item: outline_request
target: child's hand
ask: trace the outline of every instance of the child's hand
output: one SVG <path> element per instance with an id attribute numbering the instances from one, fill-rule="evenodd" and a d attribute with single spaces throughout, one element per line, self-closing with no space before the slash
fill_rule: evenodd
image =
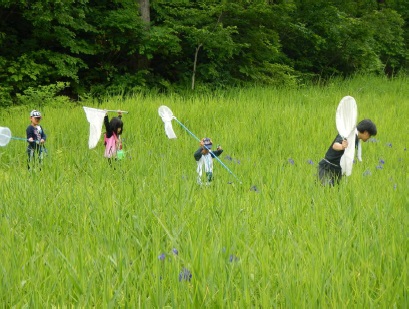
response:
<path id="1" fill-rule="evenodd" d="M 40 144 L 44 144 L 45 142 L 44 138 L 43 140 L 42 138 L 40 141 Z"/>
<path id="2" fill-rule="evenodd" d="M 216 151 L 217 150 L 221 150 L 222 149 L 221 145 L 217 145 Z"/>
<path id="3" fill-rule="evenodd" d="M 345 149 L 348 147 L 348 141 L 345 139 L 344 139 L 341 144 L 344 150 Z"/>
<path id="4" fill-rule="evenodd" d="M 122 111 L 120 110 L 118 110 L 118 116 L 122 116 Z"/>
<path id="5" fill-rule="evenodd" d="M 34 142 L 34 140 L 31 136 L 28 140 L 28 142 Z"/>

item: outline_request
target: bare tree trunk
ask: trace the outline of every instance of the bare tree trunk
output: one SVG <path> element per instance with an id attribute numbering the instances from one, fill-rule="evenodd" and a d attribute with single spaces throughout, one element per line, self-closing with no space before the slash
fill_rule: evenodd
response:
<path id="1" fill-rule="evenodd" d="M 201 43 L 196 47 L 195 54 L 193 67 L 192 78 L 192 82 L 191 89 L 194 90 L 195 84 L 195 78 L 197 63 L 198 54 L 200 49 L 203 45 L 203 43 Z M 220 22 L 220 20 L 222 16 L 223 12 L 221 12 L 215 25 L 213 32 L 214 32 L 217 26 Z"/>
<path id="2" fill-rule="evenodd" d="M 150 19 L 150 4 L 149 0 L 138 0 L 139 2 L 139 9 L 142 20 L 146 23 L 147 28 L 149 29 Z"/>
<path id="3" fill-rule="evenodd" d="M 150 1 L 148 0 L 137 0 L 139 5 L 139 11 L 141 18 L 145 25 L 145 31 L 149 33 L 150 27 Z M 148 58 L 144 55 L 137 55 L 136 63 L 138 68 L 143 70 L 149 68 L 149 62 Z"/>
<path id="4" fill-rule="evenodd" d="M 197 64 L 197 60 L 198 54 L 199 51 L 202 46 L 202 43 L 200 43 L 196 48 L 195 54 L 193 67 L 192 80 L 192 84 L 191 89 L 194 90 L 195 84 L 195 76 Z"/>

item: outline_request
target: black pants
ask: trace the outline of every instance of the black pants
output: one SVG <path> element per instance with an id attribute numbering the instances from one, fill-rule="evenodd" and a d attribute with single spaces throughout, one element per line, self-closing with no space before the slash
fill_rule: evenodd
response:
<path id="1" fill-rule="evenodd" d="M 342 171 L 341 167 L 333 165 L 324 160 L 321 160 L 318 165 L 318 174 L 319 180 L 323 186 L 334 186 L 339 183 L 342 177 Z"/>
<path id="2" fill-rule="evenodd" d="M 40 146 L 38 147 L 33 147 L 35 148 L 29 147 L 27 148 L 27 152 L 28 156 L 27 163 L 28 170 L 30 170 L 32 166 L 33 166 L 37 163 L 40 164 L 42 163 L 45 151 L 45 148 Z"/>

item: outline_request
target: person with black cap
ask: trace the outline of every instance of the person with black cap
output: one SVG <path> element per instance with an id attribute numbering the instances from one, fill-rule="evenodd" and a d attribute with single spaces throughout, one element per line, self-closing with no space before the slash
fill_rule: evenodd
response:
<path id="1" fill-rule="evenodd" d="M 26 132 L 27 139 L 28 145 L 27 149 L 28 159 L 27 163 L 28 165 L 28 170 L 30 170 L 30 165 L 31 161 L 35 162 L 35 152 L 38 155 L 39 163 L 42 163 L 43 156 L 45 152 L 44 144 L 46 140 L 46 135 L 43 129 L 39 124 L 42 118 L 42 116 L 40 112 L 36 110 L 32 110 L 30 113 L 30 120 L 31 124 L 27 127 Z"/>
<path id="2" fill-rule="evenodd" d="M 211 151 L 213 145 L 211 138 L 205 137 L 200 142 L 200 148 L 194 153 L 194 157 L 197 163 L 197 170 L 198 176 L 197 180 L 198 184 L 202 185 L 202 180 L 201 180 L 203 172 L 203 167 L 206 174 L 207 183 L 210 183 L 213 179 L 213 159 L 216 155 L 218 158 L 223 151 L 220 145 L 218 145 L 216 151 Z"/>

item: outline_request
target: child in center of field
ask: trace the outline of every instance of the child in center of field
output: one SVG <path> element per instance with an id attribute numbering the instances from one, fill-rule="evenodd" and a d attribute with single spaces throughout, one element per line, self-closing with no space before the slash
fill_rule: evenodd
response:
<path id="1" fill-rule="evenodd" d="M 207 183 L 210 183 L 213 179 L 213 158 L 220 155 L 223 151 L 219 144 L 215 151 L 209 151 L 212 147 L 212 142 L 210 138 L 203 138 L 200 142 L 200 148 L 194 153 L 194 157 L 197 163 L 197 170 L 198 176 L 197 180 L 198 184 L 202 185 L 202 180 L 201 180 L 203 172 L 203 166 L 206 174 Z"/>
<path id="2" fill-rule="evenodd" d="M 41 113 L 36 110 L 32 110 L 30 114 L 30 120 L 31 124 L 27 127 L 26 132 L 27 139 L 28 145 L 27 150 L 28 158 L 27 165 L 29 171 L 31 168 L 31 163 L 35 163 L 37 153 L 38 161 L 41 165 L 45 149 L 44 144 L 46 140 L 46 135 L 43 129 L 39 124 L 42 118 Z"/>
<path id="3" fill-rule="evenodd" d="M 323 186 L 327 185 L 332 186 L 339 183 L 342 177 L 342 169 L 340 165 L 341 159 L 346 149 L 349 145 L 347 140 L 343 138 L 338 134 L 327 151 L 325 157 L 319 162 L 318 169 L 318 174 L 319 180 Z M 364 119 L 357 125 L 356 130 L 356 143 L 355 148 L 358 144 L 359 140 L 366 142 L 371 136 L 375 136 L 377 133 L 377 129 L 375 125 L 372 121 L 368 119 Z"/>
<path id="4" fill-rule="evenodd" d="M 116 159 L 118 149 L 119 150 L 122 150 L 122 142 L 120 136 L 123 131 L 122 112 L 118 110 L 118 117 L 113 117 L 110 122 L 107 114 L 105 115 L 104 120 L 106 131 L 104 140 L 105 148 L 104 156 L 108 159 L 109 164 L 111 164 L 112 157 Z"/>

